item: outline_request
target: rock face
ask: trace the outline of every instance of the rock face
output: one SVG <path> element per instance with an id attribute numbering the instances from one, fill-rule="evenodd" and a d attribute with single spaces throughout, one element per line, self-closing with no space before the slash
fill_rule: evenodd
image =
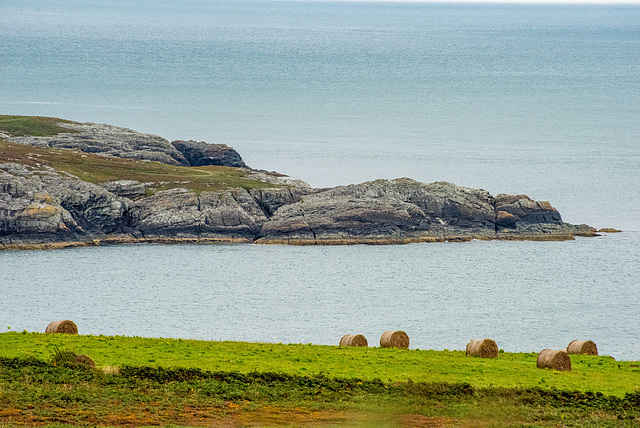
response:
<path id="1" fill-rule="evenodd" d="M 576 235 L 593 236 L 594 230 L 586 226 L 575 226 L 562 222 L 559 213 L 546 202 L 535 202 L 525 196 L 491 195 L 486 191 L 466 188 L 443 182 L 425 184 L 408 179 L 382 180 L 328 189 L 313 189 L 300 181 L 269 178 L 275 187 L 264 189 L 232 189 L 216 192 L 195 193 L 186 189 L 174 189 L 141 197 L 143 186 L 135 182 L 113 182 L 100 186 L 84 182 L 59 172 L 35 170 L 16 164 L 0 164 L 0 246 L 7 248 L 26 248 L 58 243 L 78 243 L 82 244 L 130 242 L 241 242 L 307 244 L 393 243 L 480 239 L 536 239 L 547 240 L 570 239 Z"/>
<path id="2" fill-rule="evenodd" d="M 269 243 L 295 243 L 336 244 L 357 242 L 368 243 L 389 243 L 481 239 L 517 239 L 522 236 L 528 239 L 564 239 L 572 236 L 592 233 L 590 228 L 573 226 L 563 222 L 558 212 L 546 202 L 535 202 L 525 196 L 499 195 L 496 199 L 486 191 L 461 187 L 445 182 L 426 184 L 405 178 L 394 180 L 381 180 L 316 192 L 303 196 L 299 201 L 282 206 L 263 228 L 258 242 Z"/>
<path id="3" fill-rule="evenodd" d="M 76 132 L 70 133 L 64 133 L 51 137 L 11 137 L 7 139 L 11 142 L 42 147 L 63 148 L 71 148 L 84 152 L 133 159 L 149 160 L 173 165 L 192 166 L 217 165 L 235 167 L 246 167 L 240 156 L 234 149 L 223 144 L 208 144 L 204 142 L 186 141 L 176 141 L 172 143 L 159 136 L 137 132 L 130 129 L 103 124 L 87 123 L 62 123 L 58 125 Z"/>
<path id="4" fill-rule="evenodd" d="M 144 184 L 133 180 L 116 180 L 118 181 L 113 181 L 102 183 L 101 182 L 100 186 L 110 192 L 118 196 L 133 199 L 141 197 L 146 195 L 146 188 Z"/>
<path id="5" fill-rule="evenodd" d="M 495 199 L 496 221 L 496 230 L 499 235 L 509 236 L 508 234 L 516 232 L 523 235 L 532 235 L 550 233 L 556 233 L 562 231 L 566 224 L 562 222 L 560 213 L 547 202 L 537 202 L 524 195 L 512 195 L 498 194 Z"/>
<path id="6" fill-rule="evenodd" d="M 56 242 L 90 241 L 104 238 L 109 234 L 119 229 L 130 207 L 130 200 L 119 197 L 94 184 L 88 183 L 55 171 L 32 170 L 18 164 L 0 164 L 0 245 L 14 245 Z"/>
<path id="7" fill-rule="evenodd" d="M 171 143 L 185 158 L 191 166 L 204 166 L 211 165 L 246 168 L 247 166 L 242 159 L 239 153 L 232 148 L 224 144 L 209 144 L 205 142 L 199 142 L 191 140 L 187 141 L 178 140 Z"/>

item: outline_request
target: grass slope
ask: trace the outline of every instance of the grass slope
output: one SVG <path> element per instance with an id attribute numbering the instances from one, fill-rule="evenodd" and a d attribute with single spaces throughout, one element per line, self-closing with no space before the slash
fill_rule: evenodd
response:
<path id="1" fill-rule="evenodd" d="M 126 366 L 117 374 L 104 373 L 100 370 L 66 366 L 59 360 L 49 362 L 35 359 L 8 359 L 0 356 L 0 424 L 5 420 L 17 425 L 58 422 L 86 426 L 108 425 L 125 426 L 176 424 L 191 426 L 319 426 L 409 426 L 414 427 L 471 426 L 630 426 L 639 416 L 640 394 L 626 395 L 623 399 L 596 394 L 540 389 L 510 389 L 498 388 L 476 389 L 467 384 L 425 383 L 410 382 L 391 384 L 354 378 L 339 378 L 319 375 L 307 376 L 252 372 L 247 374 L 231 372 L 211 372 L 194 369 L 168 369 Z"/>
<path id="2" fill-rule="evenodd" d="M 279 372 L 298 375 L 323 374 L 340 377 L 360 378 L 366 380 L 380 379 L 384 382 L 434 382 L 467 383 L 475 387 L 537 387 L 599 392 L 607 395 L 620 396 L 640 390 L 640 370 L 636 362 L 616 361 L 609 357 L 572 356 L 573 371 L 569 372 L 536 369 L 536 353 L 502 353 L 498 359 L 483 359 L 465 356 L 463 351 L 404 350 L 376 348 L 349 348 L 328 346 L 293 344 L 287 345 L 238 342 L 219 342 L 131 337 L 50 335 L 35 333 L 9 333 L 0 334 L 0 357 L 24 357 L 31 356 L 48 359 L 57 347 L 87 354 L 93 358 L 99 366 L 142 366 L 196 368 L 215 371 L 248 372 Z"/>
<path id="3" fill-rule="evenodd" d="M 139 338 L 6 333 L 0 335 L 0 427 L 35 426 L 63 427 L 76 426 L 217 426 L 221 427 L 264 426 L 438 427 L 444 426 L 539 427 L 577 426 L 584 427 L 616 427 L 635 426 L 640 417 L 640 391 L 619 396 L 639 378 L 630 362 L 615 364 L 608 357 L 574 358 L 575 373 L 559 373 L 531 368 L 536 359 L 530 354 L 502 354 L 499 359 L 490 361 L 464 356 L 461 352 L 409 351 L 375 348 L 363 349 L 328 346 L 265 344 Z M 614 390 L 618 396 L 545 387 L 505 388 L 503 384 L 529 383 L 536 379 L 565 379 L 576 385 Z M 74 349 L 92 356 L 99 365 L 118 365 L 118 371 L 66 366 L 64 359 L 53 357 L 61 349 Z M 461 381 L 470 375 L 476 384 L 489 382 L 496 386 L 481 388 Z M 439 374 L 444 375 L 447 382 L 438 382 Z M 387 379 L 372 379 L 374 373 Z M 601 378 L 595 383 L 590 383 L 589 378 Z"/>
<path id="4" fill-rule="evenodd" d="M 39 137 L 56 135 L 60 133 L 76 133 L 77 131 L 58 126 L 59 123 L 74 123 L 70 121 L 51 117 L 27 116 L 18 116 L 0 115 L 0 132 L 7 133 L 13 136 L 34 136 Z"/>
<path id="5" fill-rule="evenodd" d="M 7 162 L 19 163 L 35 168 L 51 167 L 59 171 L 65 171 L 87 182 L 98 183 L 117 180 L 133 180 L 146 183 L 155 190 L 164 190 L 180 187 L 187 188 L 197 192 L 204 191 L 213 191 L 236 187 L 241 187 L 246 189 L 272 187 L 266 183 L 246 178 L 246 172 L 240 169 L 218 166 L 187 167 L 168 165 L 163 163 L 103 156 L 66 149 L 58 149 L 37 147 L 0 141 L 0 163 Z"/>
<path id="6" fill-rule="evenodd" d="M 66 149 L 55 149 L 16 144 L 0 140 L 0 162 L 15 162 L 36 168 L 49 167 L 72 174 L 87 182 L 96 183 L 118 180 L 133 180 L 149 184 L 154 191 L 181 187 L 190 189 L 197 192 L 222 190 L 237 187 L 241 187 L 246 189 L 272 187 L 271 185 L 259 181 L 247 179 L 245 172 L 238 169 L 218 166 L 186 167 L 167 165 L 162 163 L 103 156 Z M 52 136 L 61 133 L 74 133 L 78 131 L 58 126 L 61 123 L 74 123 L 67 120 L 49 117 L 0 115 L 0 132 L 15 136 Z"/>

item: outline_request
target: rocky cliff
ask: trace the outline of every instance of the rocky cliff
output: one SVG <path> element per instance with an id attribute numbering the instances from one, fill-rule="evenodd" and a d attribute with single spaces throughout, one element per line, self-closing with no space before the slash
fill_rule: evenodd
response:
<path id="1" fill-rule="evenodd" d="M 187 186 L 149 191 L 149 183 L 125 179 L 92 183 L 42 162 L 21 163 L 18 159 L 7 159 L 0 166 L 0 248 L 39 248 L 131 242 L 242 242 L 290 244 L 310 244 L 397 243 L 481 239 L 520 239 L 553 240 L 570 239 L 574 236 L 594 236 L 595 230 L 585 225 L 575 226 L 563 222 L 559 213 L 547 202 L 536 202 L 524 195 L 492 195 L 483 190 L 471 189 L 444 182 L 426 184 L 409 179 L 381 180 L 327 189 L 315 189 L 300 181 L 277 177 L 244 168 L 245 179 L 261 185 L 226 188 L 214 191 L 197 191 Z M 201 150 L 197 156 L 179 147 L 183 142 L 171 144 L 160 138 L 117 128 L 105 138 L 105 128 L 101 128 L 100 139 L 95 137 L 96 127 L 90 124 L 81 126 L 82 133 L 68 136 L 10 138 L 12 142 L 47 147 L 70 147 L 83 152 L 160 161 L 169 164 L 189 164 L 216 151 L 207 152 L 204 143 L 188 142 L 189 150 Z M 242 162 L 226 149 L 220 148 L 227 158 Z"/>

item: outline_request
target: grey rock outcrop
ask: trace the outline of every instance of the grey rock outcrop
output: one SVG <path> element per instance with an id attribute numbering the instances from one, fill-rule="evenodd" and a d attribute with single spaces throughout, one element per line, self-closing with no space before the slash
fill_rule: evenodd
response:
<path id="1" fill-rule="evenodd" d="M 150 196 L 142 195 L 144 188 L 140 183 L 127 181 L 106 183 L 99 187 L 63 173 L 26 167 L 18 164 L 0 164 L 0 245 L 10 248 L 26 248 L 49 243 L 142 242 L 238 242 L 310 244 L 396 243 L 480 239 L 530 239 L 549 240 L 570 239 L 575 235 L 592 236 L 596 231 L 586 226 L 575 226 L 562 222 L 560 215 L 548 202 L 536 202 L 523 195 L 499 195 L 494 197 L 484 190 L 466 188 L 443 182 L 427 184 L 408 179 L 381 180 L 327 189 L 312 189 L 306 183 L 256 174 L 255 178 L 269 180 L 274 187 L 246 190 L 241 188 L 197 193 L 181 188 L 162 191 Z"/>
<path id="2" fill-rule="evenodd" d="M 104 238 L 118 228 L 128 210 L 131 201 L 118 197 L 98 186 L 58 172 L 33 169 L 17 164 L 0 164 L 0 244 L 7 245 L 59 242 L 87 241 Z"/>
<path id="3" fill-rule="evenodd" d="M 238 152 L 225 144 L 211 144 L 204 142 L 178 140 L 171 143 L 186 159 L 190 166 L 205 166 L 209 165 L 245 168 L 247 167 Z"/>
<path id="4" fill-rule="evenodd" d="M 496 218 L 497 230 L 500 232 L 507 232 L 510 230 L 518 230 L 529 229 L 533 232 L 540 230 L 539 226 L 541 225 L 554 227 L 562 224 L 560 213 L 547 202 L 537 202 L 524 195 L 514 195 L 498 194 L 495 199 Z"/>
<path id="5" fill-rule="evenodd" d="M 527 239 L 561 239 L 580 234 L 590 234 L 591 230 L 563 223 L 558 212 L 546 202 L 535 202 L 524 196 L 501 195 L 496 199 L 486 191 L 461 187 L 445 182 L 426 184 L 404 178 L 395 180 L 381 180 L 321 191 L 304 196 L 301 200 L 284 206 L 263 226 L 259 242 L 270 243 L 319 243 L 337 244 L 355 242 L 389 243 L 400 242 L 481 239 L 514 239 L 526 235 Z M 512 222 L 507 224 L 504 219 L 507 214 Z"/>
<path id="6" fill-rule="evenodd" d="M 87 123 L 64 123 L 57 124 L 74 132 L 64 133 L 47 137 L 6 137 L 11 142 L 41 147 L 62 148 L 72 148 L 83 152 L 125 158 L 155 161 L 171 165 L 190 166 L 216 165 L 247 168 L 238 152 L 224 144 L 209 144 L 204 142 L 188 141 L 175 141 L 171 143 L 160 136 L 138 132 L 130 129 L 103 124 Z"/>
<path id="7" fill-rule="evenodd" d="M 136 199 L 142 197 L 146 195 L 146 188 L 145 184 L 137 181 L 131 180 L 117 180 L 98 184 L 103 188 L 108 191 L 118 196 L 119 196 L 131 199 Z"/>
<path id="8" fill-rule="evenodd" d="M 266 219 L 261 209 L 252 197 L 244 189 L 236 189 L 220 192 L 207 192 L 196 194 L 185 189 L 174 189 L 167 191 L 161 192 L 140 202 L 131 211 L 132 227 L 136 230 L 145 238 L 203 238 L 217 240 L 246 241 L 251 243 L 259 233 L 261 225 Z"/>
<path id="9" fill-rule="evenodd" d="M 76 132 L 62 133 L 55 136 L 45 137 L 13 137 L 8 140 L 17 143 L 42 147 L 61 148 L 72 148 L 84 152 L 133 159 L 141 159 L 160 162 L 175 165 L 189 165 L 182 154 L 174 148 L 169 141 L 159 136 L 137 132 L 130 129 L 103 124 L 87 123 L 61 123 L 58 125 Z"/>
<path id="10" fill-rule="evenodd" d="M 184 189 L 175 189 L 159 192 L 152 196 L 136 201 L 129 213 L 131 227 L 135 230 L 137 235 L 146 239 L 164 240 L 169 239 L 204 239 L 212 241 L 252 242 L 260 237 L 264 226 L 280 207 L 300 200 L 302 196 L 314 191 L 307 184 L 298 180 L 280 179 L 254 173 L 253 178 L 263 178 L 275 186 L 271 188 L 244 190 L 240 188 L 214 192 L 203 192 L 198 194 Z"/>

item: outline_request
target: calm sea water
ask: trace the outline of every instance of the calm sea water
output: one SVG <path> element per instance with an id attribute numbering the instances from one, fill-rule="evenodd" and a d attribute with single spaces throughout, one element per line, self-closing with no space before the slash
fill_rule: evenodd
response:
<path id="1" fill-rule="evenodd" d="M 0 113 L 52 116 L 120 125 L 174 139 L 194 139 L 226 143 L 237 148 L 250 166 L 287 173 L 319 187 L 406 176 L 426 182 L 444 180 L 497 193 L 522 193 L 553 204 L 568 222 L 622 228 L 629 233 L 565 243 L 482 243 L 376 247 L 293 248 L 252 246 L 190 247 L 139 246 L 30 253 L 0 253 L 0 323 L 15 329 L 41 330 L 50 319 L 76 318 L 84 332 L 238 340 L 333 343 L 345 332 L 363 332 L 374 340 L 384 329 L 401 328 L 409 332 L 414 346 L 422 348 L 460 348 L 472 337 L 493 336 L 505 350 L 533 350 L 543 346 L 560 347 L 573 338 L 596 339 L 603 352 L 623 358 L 638 358 L 640 210 L 640 6 L 497 5 L 238 1 L 157 1 L 5 0 L 0 3 Z"/>
<path id="2" fill-rule="evenodd" d="M 557 243 L 539 242 L 486 242 L 417 244 L 398 246 L 301 247 L 241 245 L 199 246 L 140 245 L 31 252 L 0 252 L 2 293 L 0 304 L 0 327 L 14 330 L 43 331 L 50 320 L 74 319 L 82 334 L 97 334 L 294 343 L 337 344 L 343 334 L 362 333 L 375 346 L 384 330 L 404 329 L 410 336 L 412 349 L 463 349 L 470 339 L 492 337 L 507 351 L 538 351 L 545 347 L 562 348 L 575 338 L 595 340 L 600 352 L 621 359 L 640 359 L 640 336 L 638 332 L 638 310 L 640 298 L 636 284 L 640 274 L 640 250 L 629 242 L 639 236 L 619 235 Z"/>

